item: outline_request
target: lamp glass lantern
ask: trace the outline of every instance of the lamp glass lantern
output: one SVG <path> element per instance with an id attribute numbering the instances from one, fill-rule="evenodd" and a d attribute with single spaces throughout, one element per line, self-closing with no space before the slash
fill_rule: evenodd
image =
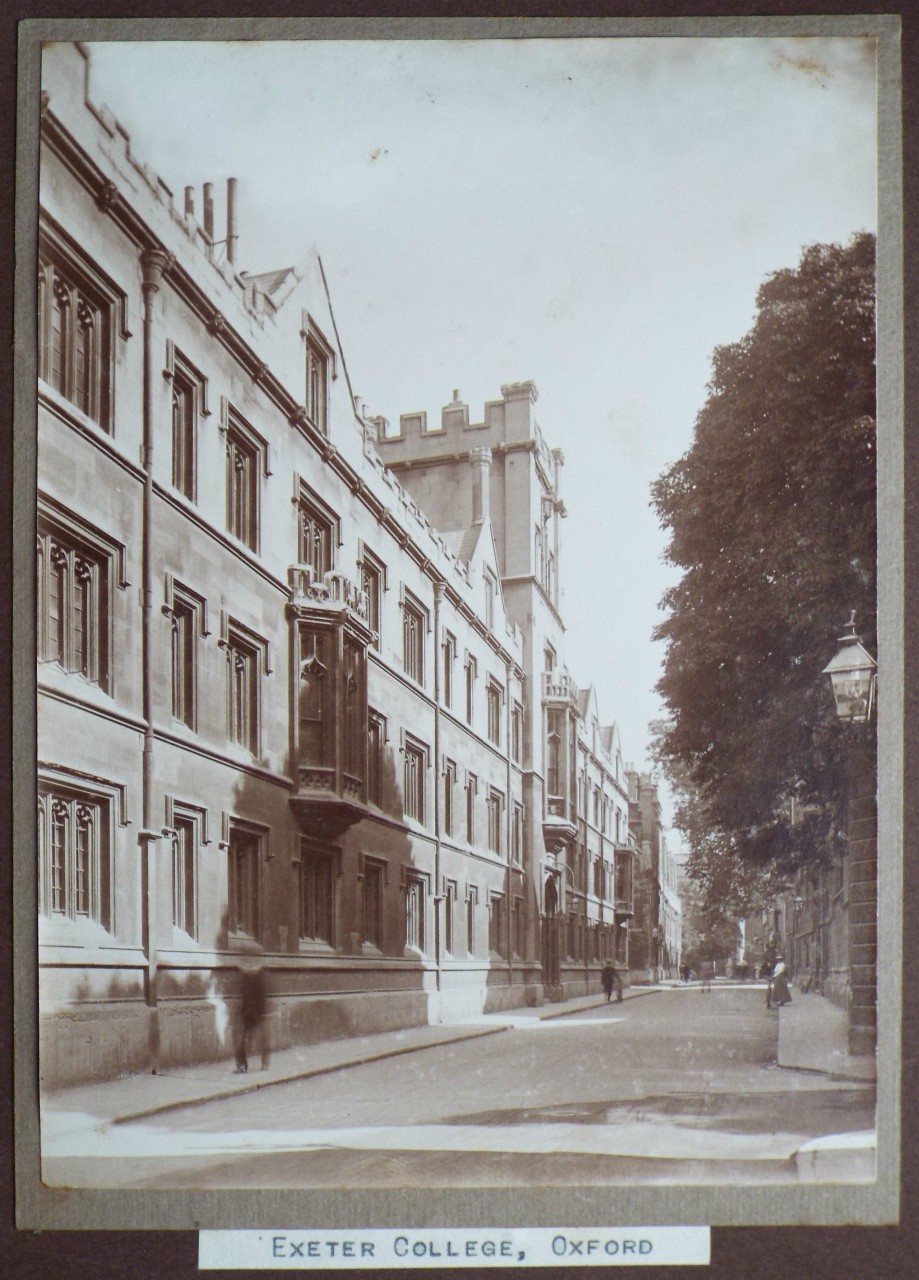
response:
<path id="1" fill-rule="evenodd" d="M 830 677 L 839 718 L 845 723 L 866 723 L 871 716 L 875 693 L 877 669 L 877 663 L 862 645 L 855 631 L 855 616 L 853 612 L 843 635 L 839 637 L 837 651 L 822 672 Z"/>

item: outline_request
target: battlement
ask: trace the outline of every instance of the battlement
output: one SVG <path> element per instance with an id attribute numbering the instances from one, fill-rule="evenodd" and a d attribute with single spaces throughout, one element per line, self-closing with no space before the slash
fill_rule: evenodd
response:
<path id="1" fill-rule="evenodd" d="M 477 447 L 493 448 L 500 445 L 542 439 L 531 408 L 539 395 L 534 383 L 527 381 L 501 386 L 502 398 L 486 402 L 482 421 L 471 421 L 469 406 L 461 397 L 459 390 L 454 390 L 450 401 L 442 407 L 438 420 L 431 420 L 425 409 L 400 414 L 397 430 L 384 419 L 375 419 L 379 445 L 384 461 L 390 464 L 407 459 L 423 459 L 455 453 L 463 453 Z"/>
<path id="2" fill-rule="evenodd" d="M 439 424 L 433 426 L 425 410 L 417 410 L 400 415 L 398 430 L 383 416 L 366 418 L 369 429 L 374 435 L 374 444 L 385 465 L 398 471 L 431 463 L 455 462 L 470 457 L 478 448 L 500 453 L 511 447 L 524 445 L 534 454 L 547 486 L 553 492 L 558 493 L 559 472 L 564 463 L 564 455 L 559 448 L 550 448 L 531 410 L 539 395 L 532 380 L 502 385 L 502 399 L 485 402 L 483 421 L 470 422 L 469 408 L 455 389 L 450 401 L 441 408 Z"/>

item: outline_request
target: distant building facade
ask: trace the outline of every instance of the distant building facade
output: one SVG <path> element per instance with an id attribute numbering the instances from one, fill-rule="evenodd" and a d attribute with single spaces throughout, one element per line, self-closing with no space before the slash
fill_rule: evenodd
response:
<path id="1" fill-rule="evenodd" d="M 562 453 L 549 449 L 533 416 L 534 384 L 510 384 L 475 424 L 457 395 L 430 429 L 423 414 L 403 415 L 398 433 L 366 414 L 351 392 L 320 260 L 254 277 L 237 268 L 232 185 L 224 250 L 216 236 L 209 188 L 198 221 L 192 190 L 178 208 L 167 186 L 132 154 L 129 135 L 88 97 L 88 57 L 80 45 L 48 45 L 43 61 L 38 310 L 38 810 L 41 1069 L 46 1086 L 228 1055 L 234 971 L 245 954 L 262 955 L 270 978 L 274 1045 L 383 1030 L 594 991 L 607 958 L 629 971 L 637 850 L 617 730 L 600 722 L 592 689 L 580 690 L 566 670 L 559 600 Z"/>
<path id="2" fill-rule="evenodd" d="M 679 882 L 680 869 L 672 851 L 667 846 L 657 780 L 649 773 L 638 771 L 629 766 L 626 771 L 629 795 L 629 819 L 631 834 L 637 850 L 635 875 L 634 914 L 630 927 L 630 953 L 632 973 L 635 980 L 650 981 L 677 976 L 683 949 L 683 918 Z"/>

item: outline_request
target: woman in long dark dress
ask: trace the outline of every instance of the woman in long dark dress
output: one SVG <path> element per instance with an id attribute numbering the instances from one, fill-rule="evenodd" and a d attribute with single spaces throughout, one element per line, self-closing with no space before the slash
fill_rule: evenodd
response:
<path id="1" fill-rule="evenodd" d="M 784 961 L 779 958 L 772 976 L 771 989 L 771 998 L 770 1003 L 780 1006 L 791 1002 L 791 994 L 788 983 Z"/>

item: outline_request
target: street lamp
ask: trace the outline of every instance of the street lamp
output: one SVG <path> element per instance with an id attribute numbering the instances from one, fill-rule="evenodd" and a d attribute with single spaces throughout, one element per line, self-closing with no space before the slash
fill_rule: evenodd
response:
<path id="1" fill-rule="evenodd" d="M 848 926 L 849 982 L 848 1035 L 850 1054 L 874 1053 L 876 1045 L 877 963 L 877 837 L 876 758 L 865 733 L 850 736 L 848 743 Z M 853 611 L 843 635 L 839 637 L 837 651 L 823 671 L 831 680 L 838 718 L 846 725 L 868 725 L 873 714 L 878 665 L 861 643 L 855 631 L 855 615 Z"/>
<path id="2" fill-rule="evenodd" d="M 866 723 L 872 715 L 877 674 L 877 663 L 862 645 L 855 631 L 855 613 L 853 610 L 843 635 L 839 637 L 837 651 L 823 671 L 831 680 L 838 716 L 843 723 Z"/>

